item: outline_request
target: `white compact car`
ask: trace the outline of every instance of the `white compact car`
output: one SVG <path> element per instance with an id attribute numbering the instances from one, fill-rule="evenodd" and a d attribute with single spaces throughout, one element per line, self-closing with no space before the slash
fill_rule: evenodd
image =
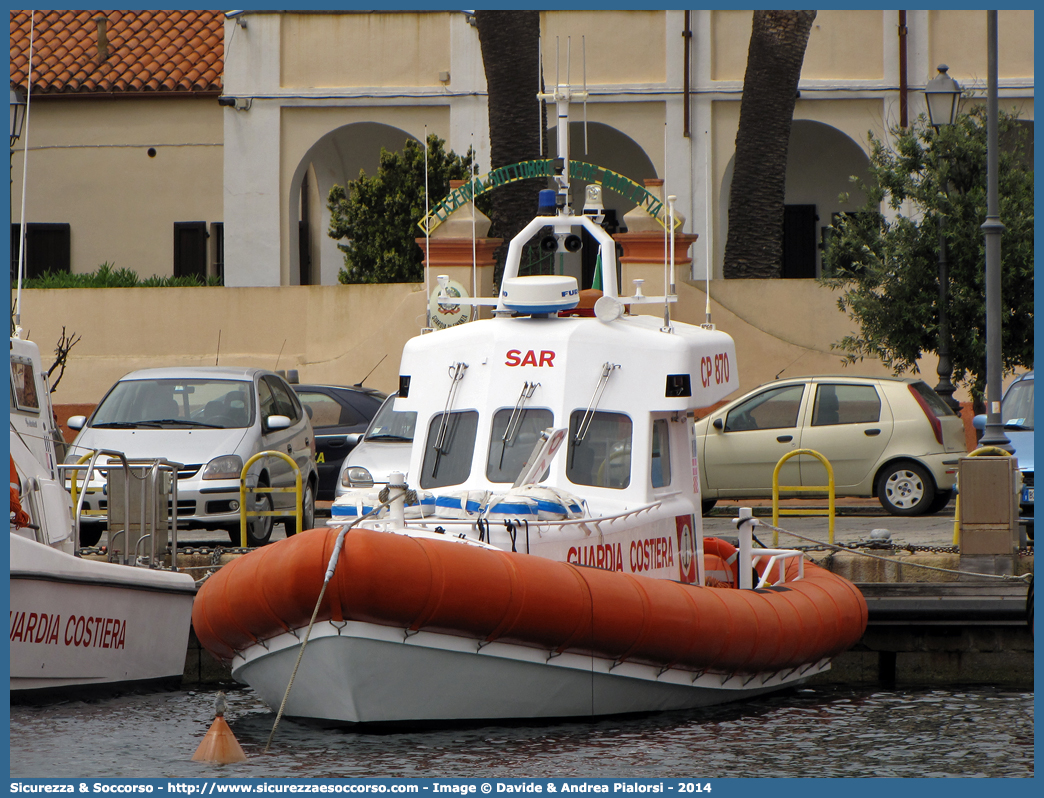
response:
<path id="1" fill-rule="evenodd" d="M 245 463 L 258 452 L 277 451 L 291 456 L 300 471 L 302 482 L 302 530 L 313 527 L 318 477 L 314 460 L 315 444 L 310 421 L 293 389 L 278 375 L 256 368 L 194 367 L 137 370 L 123 377 L 110 389 L 89 418 L 77 415 L 67 421 L 69 427 L 80 431 L 65 462 L 76 463 L 91 449 L 122 451 L 129 459 L 161 457 L 183 464 L 178 477 L 178 518 L 180 527 L 227 530 L 232 544 L 240 543 L 240 477 Z M 295 534 L 296 495 L 292 492 L 251 494 L 252 510 L 286 510 L 286 517 L 248 516 L 247 537 L 250 546 L 262 545 L 270 539 L 275 520 L 283 520 L 288 534 Z M 294 487 L 294 469 L 283 458 L 270 456 L 255 461 L 246 478 L 247 487 Z M 85 506 L 94 516 L 81 520 L 81 543 L 91 546 L 98 541 L 105 525 L 97 520 L 107 509 L 103 477 L 89 485 Z"/>
<path id="2" fill-rule="evenodd" d="M 386 398 L 369 425 L 362 439 L 343 461 L 335 488 L 336 498 L 356 488 L 371 488 L 376 484 L 387 483 L 389 474 L 395 470 L 408 476 L 410 457 L 416 422 L 416 411 L 395 411 L 394 406 L 396 393 Z"/>
<path id="3" fill-rule="evenodd" d="M 763 385 L 694 423 L 704 513 L 720 498 L 771 497 L 773 471 L 784 454 L 797 449 L 811 449 L 827 457 L 833 470 L 836 496 L 876 496 L 886 510 L 895 515 L 917 515 L 941 511 L 953 494 L 959 457 L 966 453 L 963 423 L 928 385 L 920 380 L 881 377 L 821 376 L 784 379 Z M 799 455 L 788 459 L 781 468 L 778 485 L 791 487 L 827 485 L 825 467 L 813 456 Z"/>

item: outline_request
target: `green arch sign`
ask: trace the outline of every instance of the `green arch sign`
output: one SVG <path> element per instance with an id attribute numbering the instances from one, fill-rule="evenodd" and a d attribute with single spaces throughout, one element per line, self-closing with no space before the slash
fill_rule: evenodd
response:
<path id="1" fill-rule="evenodd" d="M 521 180 L 535 178 L 550 178 L 554 176 L 554 158 L 521 162 L 497 168 L 454 189 L 417 224 L 424 233 L 429 234 L 448 218 L 451 213 L 469 202 L 474 198 L 503 185 Z M 591 164 L 575 161 L 569 161 L 569 178 L 599 185 L 614 192 L 638 206 L 642 207 L 666 229 L 667 210 L 663 201 L 652 194 L 643 186 L 625 176 Z M 676 219 L 676 228 L 681 222 Z"/>

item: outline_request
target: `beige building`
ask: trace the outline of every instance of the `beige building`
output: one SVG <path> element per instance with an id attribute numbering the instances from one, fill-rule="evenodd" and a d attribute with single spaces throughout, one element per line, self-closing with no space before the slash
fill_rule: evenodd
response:
<path id="1" fill-rule="evenodd" d="M 225 110 L 225 151 L 224 208 L 228 248 L 226 285 L 335 283 L 342 257 L 325 233 L 329 221 L 324 200 L 329 188 L 375 168 L 380 146 L 395 150 L 407 136 L 422 140 L 426 131 L 439 134 L 456 153 L 475 147 L 483 173 L 489 165 L 484 79 L 477 31 L 463 12 L 424 13 L 245 14 L 226 26 L 225 94 L 237 98 L 236 110 Z M 637 179 L 661 178 L 699 239 L 693 248 L 693 277 L 720 277 L 735 138 L 751 23 L 749 11 L 571 11 L 542 13 L 542 46 L 545 82 L 586 80 L 590 100 L 573 115 L 572 156 Z M 971 94 L 985 94 L 986 14 L 981 12 L 941 11 L 905 12 L 905 29 L 900 37 L 900 11 L 819 11 L 808 45 L 791 139 L 787 181 L 788 230 L 793 246 L 785 274 L 808 277 L 820 274 L 819 241 L 833 214 L 859 205 L 861 196 L 840 204 L 837 195 L 850 190 L 849 175 L 865 173 L 868 130 L 880 136 L 906 114 L 912 119 L 924 109 L 923 88 L 941 62 Z M 1033 12 L 1015 11 L 1000 14 L 1001 92 L 1003 105 L 1033 119 Z M 632 206 L 611 193 L 606 200 L 619 219 Z M 587 114 L 587 153 L 580 120 Z"/>
<path id="2" fill-rule="evenodd" d="M 32 32 L 32 86 L 27 123 L 12 149 L 11 224 L 21 221 L 22 177 L 26 173 L 27 268 L 31 277 L 43 270 L 93 272 L 103 263 L 135 271 L 140 276 L 198 273 L 220 269 L 220 224 L 222 217 L 223 122 L 217 100 L 221 91 L 223 16 L 220 12 L 143 12 L 37 11 Z M 29 77 L 30 12 L 11 11 L 11 84 L 24 94 Z"/>
<path id="3" fill-rule="evenodd" d="M 438 133 L 458 153 L 475 146 L 481 171 L 489 171 L 485 82 L 476 29 L 465 12 L 106 12 L 38 12 L 31 131 L 15 144 L 11 214 L 19 219 L 22 150 L 29 138 L 28 222 L 70 226 L 72 272 L 92 271 L 103 261 L 147 275 L 174 273 L 176 237 L 187 247 L 199 246 L 199 230 L 211 235 L 205 260 L 210 274 L 224 267 L 225 285 L 336 284 L 342 256 L 329 236 L 325 199 L 330 187 L 375 170 L 381 146 L 397 150 L 406 138 Z M 591 98 L 573 117 L 573 156 L 637 179 L 662 178 L 699 241 L 693 246 L 693 277 L 720 277 L 738 112 L 751 25 L 750 11 L 552 11 L 542 13 L 544 80 L 586 82 Z M 865 171 L 868 130 L 882 137 L 888 127 L 924 111 L 923 88 L 941 62 L 972 96 L 985 94 L 985 13 L 975 11 L 820 10 L 807 45 L 790 146 L 787 183 L 788 276 L 816 276 L 821 267 L 818 243 L 833 214 L 859 205 L 859 195 L 842 204 L 837 195 L 850 190 L 849 176 Z M 1033 120 L 1033 11 L 999 13 L 1000 103 Z M 12 82 L 24 86 L 29 15 L 13 12 Z M 606 200 L 619 219 L 632 206 L 609 191 Z M 586 152 L 581 121 L 587 115 Z"/>
<path id="4" fill-rule="evenodd" d="M 361 297 L 362 287 L 335 288 L 343 257 L 327 234 L 329 187 L 375 170 L 380 151 L 435 132 L 458 154 L 474 146 L 481 173 L 490 169 L 485 81 L 477 32 L 467 12 L 109 12 L 97 12 L 37 12 L 30 126 L 13 149 L 12 222 L 19 222 L 22 163 L 28 163 L 25 219 L 31 225 L 66 225 L 69 271 L 90 272 L 106 261 L 148 276 L 202 269 L 232 287 L 322 286 Z M 587 109 L 575 107 L 570 134 L 573 157 L 635 179 L 661 178 L 693 235 L 691 276 L 700 287 L 709 274 L 716 311 L 746 324 L 737 341 L 746 355 L 743 388 L 751 388 L 791 362 L 803 373 L 839 370 L 839 358 L 828 346 L 851 329 L 828 292 L 809 281 L 821 271 L 819 244 L 833 214 L 859 206 L 861 197 L 838 198 L 867 167 L 867 131 L 882 137 L 891 126 L 924 112 L 923 88 L 942 62 L 973 98 L 985 96 L 987 15 L 982 11 L 819 11 L 805 56 L 789 151 L 786 274 L 796 284 L 720 281 L 734 149 L 751 22 L 750 11 L 593 11 L 541 12 L 544 81 L 587 82 Z M 266 328 L 242 337 L 234 358 L 302 370 L 302 378 L 353 382 L 371 366 L 368 350 L 318 351 L 319 330 L 288 330 L 300 305 L 267 297 L 260 313 L 239 315 L 242 299 L 229 296 L 230 316 Z M 1000 105 L 1033 120 L 1033 11 L 999 12 Z M 416 297 L 378 303 L 382 309 L 409 306 L 410 318 L 376 317 L 366 301 L 317 301 L 310 293 L 307 307 L 354 309 L 344 324 L 389 357 L 374 377 L 379 387 L 393 388 L 400 334 L 424 312 Z M 175 362 L 186 357 L 185 337 L 169 334 L 98 344 L 95 365 L 122 347 L 118 362 Z M 12 12 L 12 84 L 26 86 L 28 12 Z M 109 367 L 90 374 L 102 387 L 69 381 L 67 401 L 93 401 L 118 375 Z M 136 292 L 133 305 L 118 310 L 146 327 L 158 315 L 148 292 Z M 216 345 L 221 318 L 192 316 L 193 331 Z M 608 191 L 605 203 L 620 221 L 633 205 Z M 682 304 L 701 322 L 705 303 L 696 287 Z M 81 330 L 98 323 L 95 306 L 70 325 Z M 804 304 L 796 313 L 777 310 L 797 298 Z M 924 375 L 934 385 L 934 364 L 923 364 Z M 864 363 L 860 371 L 879 373 L 881 365 Z M 794 320 L 815 316 L 815 330 Z M 224 301 L 209 299 L 199 305 L 219 309 Z"/>

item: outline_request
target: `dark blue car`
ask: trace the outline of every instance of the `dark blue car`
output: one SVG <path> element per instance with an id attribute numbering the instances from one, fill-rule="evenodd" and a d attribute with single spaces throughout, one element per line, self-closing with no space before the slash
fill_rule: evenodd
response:
<path id="1" fill-rule="evenodd" d="M 358 442 L 385 398 L 385 394 L 377 390 L 358 386 L 316 385 L 293 384 L 293 387 L 311 419 L 316 447 L 316 461 L 319 477 L 317 499 L 321 501 L 334 500 L 335 488 L 342 461 Z"/>

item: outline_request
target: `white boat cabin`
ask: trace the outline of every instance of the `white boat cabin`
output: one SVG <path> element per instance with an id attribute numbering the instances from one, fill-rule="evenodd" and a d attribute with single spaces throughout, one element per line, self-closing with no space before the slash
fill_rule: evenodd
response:
<path id="1" fill-rule="evenodd" d="M 400 369 L 400 394 L 395 409 L 418 413 L 409 473 L 410 486 L 422 491 L 479 490 L 502 492 L 510 489 L 545 428 L 568 428 L 566 441 L 551 463 L 545 482 L 580 496 L 600 515 L 648 504 L 669 495 L 685 495 L 696 503 L 699 486 L 691 421 L 692 411 L 716 403 L 737 388 L 734 342 L 727 334 L 676 322 L 665 332 L 658 317 L 624 315 L 607 323 L 596 318 L 562 317 L 552 314 L 488 319 L 414 338 L 405 346 Z"/>

